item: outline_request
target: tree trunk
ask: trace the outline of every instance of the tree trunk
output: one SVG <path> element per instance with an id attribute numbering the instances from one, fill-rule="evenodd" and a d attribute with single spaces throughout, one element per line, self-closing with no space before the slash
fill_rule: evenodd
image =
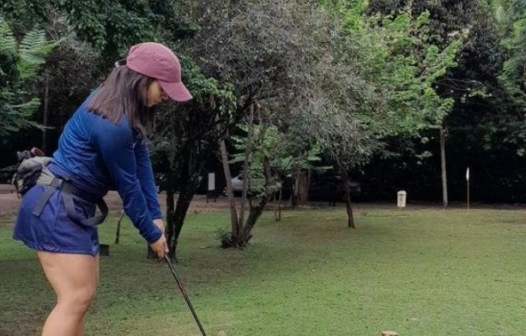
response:
<path id="1" fill-rule="evenodd" d="M 185 182 L 180 183 L 180 188 L 178 197 L 173 215 L 170 219 L 170 226 L 172 229 L 168 242 L 169 252 L 173 258 L 177 258 L 177 247 L 181 231 L 189 208 L 192 200 L 199 186 L 199 177 L 204 167 L 206 160 L 196 157 L 195 152 L 190 150 L 181 157 L 184 163 L 181 170 L 181 174 L 178 179 Z"/>
<path id="2" fill-rule="evenodd" d="M 300 172 L 299 178 L 300 182 L 299 181 L 298 200 L 298 206 L 302 206 L 306 204 L 308 200 L 308 196 L 311 182 L 311 172 L 309 168 L 307 171 L 304 171 Z"/>
<path id="3" fill-rule="evenodd" d="M 175 227 L 173 219 L 174 209 L 174 198 L 175 190 L 172 188 L 167 188 L 166 193 L 167 194 L 166 201 L 167 210 L 165 228 L 165 237 L 169 246 L 170 246 L 170 242 L 174 235 L 174 229 Z M 147 251 L 147 259 L 157 259 L 158 257 L 150 247 L 148 244 Z M 171 258 L 175 260 L 175 253 L 169 252 Z"/>
<path id="4" fill-rule="evenodd" d="M 252 149 L 252 138 L 254 115 L 254 105 L 251 105 L 250 110 L 248 129 L 248 132 L 246 141 L 244 162 L 243 171 L 243 187 L 241 205 L 239 220 L 239 222 L 242 226 L 244 223 L 244 219 L 245 207 L 247 200 L 247 196 L 249 185 L 249 180 L 250 178 L 249 173 L 250 157 Z"/>
<path id="5" fill-rule="evenodd" d="M 220 148 L 224 173 L 225 175 L 227 190 L 227 194 L 229 201 L 230 205 L 231 219 L 231 226 L 232 236 L 235 240 L 239 236 L 240 226 L 237 215 L 237 209 L 232 186 L 230 169 L 228 159 L 228 155 L 225 140 L 220 141 Z"/>
<path id="6" fill-rule="evenodd" d="M 279 192 L 276 200 L 276 196 L 275 199 L 276 203 L 274 209 L 276 210 L 274 211 L 275 217 L 275 221 L 277 222 L 281 221 L 281 210 L 282 192 L 282 188 L 280 188 Z"/>
<path id="7" fill-rule="evenodd" d="M 175 191 L 171 185 L 166 188 L 166 205 L 167 209 L 166 216 L 166 237 L 168 245 L 171 246 L 171 242 L 175 240 L 175 228 L 176 226 L 174 218 L 175 210 Z M 174 253 L 169 252 L 172 259 L 173 259 Z"/>
<path id="8" fill-rule="evenodd" d="M 177 247 L 181 231 L 190 205 L 192 201 L 199 184 L 199 180 L 190 182 L 189 182 L 186 187 L 182 188 L 177 201 L 177 205 L 174 214 L 173 218 L 174 230 L 174 238 L 171 245 L 169 246 L 170 254 L 173 258 L 177 258 Z"/>
<path id="9" fill-rule="evenodd" d="M 281 204 L 282 204 L 283 193 L 283 189 L 281 187 L 279 192 L 278 207 L 278 221 L 281 221 L 282 219 L 282 208 Z"/>
<path id="10" fill-rule="evenodd" d="M 238 244 L 238 246 L 242 248 L 247 246 L 248 243 L 252 237 L 251 231 L 261 216 L 264 210 L 268 203 L 271 196 L 269 192 L 269 187 L 273 185 L 273 179 L 271 174 L 270 163 L 266 158 L 263 164 L 265 172 L 266 185 L 266 189 L 261 198 L 259 203 L 255 206 L 251 206 L 249 216 L 243 228 Z"/>
<path id="11" fill-rule="evenodd" d="M 306 171 L 302 171 L 295 167 L 293 188 L 292 201 L 291 205 L 293 209 L 294 208 L 305 205 L 307 203 L 310 185 L 311 179 L 311 174 L 310 169 Z"/>
<path id="12" fill-rule="evenodd" d="M 299 182 L 300 184 L 299 175 L 300 171 L 298 167 L 294 166 L 293 171 L 293 182 L 292 186 L 291 203 L 291 208 L 294 209 L 298 206 L 298 202 Z"/>
<path id="13" fill-rule="evenodd" d="M 347 171 L 342 171 L 342 176 L 343 182 L 342 180 L 343 185 L 346 203 L 346 207 L 348 218 L 348 227 L 354 229 L 356 229 L 353 213 L 350 191 L 351 182 L 350 177 Z"/>
<path id="14" fill-rule="evenodd" d="M 169 250 L 169 254 L 173 259 L 177 260 L 177 248 L 179 239 L 189 207 L 198 188 L 200 183 L 199 177 L 203 171 L 208 156 L 198 156 L 195 148 L 190 148 L 181 155 L 179 159 L 182 164 L 180 172 L 180 176 L 177 176 L 177 180 L 182 181 L 179 184 L 180 188 L 177 203 L 174 199 L 176 179 L 175 175 L 168 179 L 167 184 L 167 213 L 167 222 L 166 237 Z"/>
<path id="15" fill-rule="evenodd" d="M 441 160 L 442 182 L 443 200 L 443 204 L 444 208 L 448 208 L 448 190 L 447 177 L 446 154 L 446 144 L 447 130 L 446 130 L 443 125 L 440 130 L 440 142 Z"/>
<path id="16" fill-rule="evenodd" d="M 243 230 L 238 243 L 238 246 L 242 248 L 246 247 L 252 237 L 251 231 L 261 216 L 269 200 L 269 196 L 265 192 L 260 201 L 257 205 L 251 207 L 246 223 L 243 228 Z"/>

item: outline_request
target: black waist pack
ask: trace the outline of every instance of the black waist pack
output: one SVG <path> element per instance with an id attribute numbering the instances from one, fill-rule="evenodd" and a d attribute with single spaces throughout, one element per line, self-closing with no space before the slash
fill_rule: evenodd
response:
<path id="1" fill-rule="evenodd" d="M 13 178 L 12 182 L 19 194 L 23 195 L 31 188 L 38 183 L 44 185 L 50 185 L 54 176 L 46 166 L 53 160 L 49 157 L 31 157 L 22 160 Z"/>
<path id="2" fill-rule="evenodd" d="M 75 222 L 87 226 L 94 226 L 103 223 L 109 211 L 107 205 L 102 197 L 97 196 L 78 188 L 67 178 L 55 176 L 47 166 L 52 161 L 51 157 L 37 156 L 23 159 L 13 178 L 13 183 L 19 194 L 24 195 L 31 188 L 36 185 L 42 185 L 47 187 L 44 193 L 36 205 L 32 215 L 39 217 L 48 201 L 56 190 L 62 190 L 62 198 L 68 217 Z M 88 218 L 83 218 L 76 212 L 74 196 L 93 204 L 97 205 L 101 214 Z"/>

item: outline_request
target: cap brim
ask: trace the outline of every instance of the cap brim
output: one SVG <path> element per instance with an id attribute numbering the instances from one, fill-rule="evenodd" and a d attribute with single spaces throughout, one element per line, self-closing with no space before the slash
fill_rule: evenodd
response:
<path id="1" fill-rule="evenodd" d="M 158 80 L 162 88 L 168 97 L 175 101 L 180 102 L 185 102 L 191 100 L 193 97 L 185 86 L 182 82 L 177 83 L 173 82 L 167 82 Z"/>

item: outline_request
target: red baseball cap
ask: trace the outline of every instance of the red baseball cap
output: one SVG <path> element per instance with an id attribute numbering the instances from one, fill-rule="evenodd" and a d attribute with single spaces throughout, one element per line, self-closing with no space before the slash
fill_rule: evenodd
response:
<path id="1" fill-rule="evenodd" d="M 146 76 L 157 79 L 165 93 L 174 101 L 182 102 L 187 101 L 193 98 L 189 91 L 182 82 L 181 77 L 181 68 L 180 63 L 176 55 L 168 48 L 162 44 L 151 42 L 147 42 L 132 46 L 126 59 L 126 66 L 130 69 Z"/>

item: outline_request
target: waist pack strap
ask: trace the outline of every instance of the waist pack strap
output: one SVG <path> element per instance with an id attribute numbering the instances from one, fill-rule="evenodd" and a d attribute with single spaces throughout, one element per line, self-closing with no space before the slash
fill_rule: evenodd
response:
<path id="1" fill-rule="evenodd" d="M 60 188 L 63 182 L 63 180 L 56 178 L 54 178 L 51 183 L 46 189 L 44 193 L 41 197 L 36 205 L 34 210 L 33 211 L 33 215 L 37 216 L 35 217 L 40 217 L 41 214 L 43 210 L 49 199 L 56 190 Z"/>
<path id="2" fill-rule="evenodd" d="M 103 223 L 108 213 L 108 209 L 107 205 L 103 199 L 101 198 L 96 204 L 100 210 L 101 214 L 86 219 L 82 219 L 78 217 L 74 204 L 73 199 L 73 195 L 67 192 L 63 192 L 63 199 L 66 211 L 66 212 L 71 219 L 78 222 L 83 225 L 88 226 L 95 226 Z"/>
<path id="3" fill-rule="evenodd" d="M 96 203 L 96 204 L 102 214 L 85 219 L 79 218 L 75 209 L 73 195 L 76 195 L 82 198 L 82 192 L 76 188 L 70 183 L 59 178 L 55 177 L 38 202 L 32 214 L 39 217 L 41 214 L 45 206 L 54 192 L 58 189 L 62 189 L 62 197 L 67 215 L 72 220 L 86 226 L 95 226 L 103 223 L 108 214 L 109 210 L 107 205 L 101 197 Z"/>

